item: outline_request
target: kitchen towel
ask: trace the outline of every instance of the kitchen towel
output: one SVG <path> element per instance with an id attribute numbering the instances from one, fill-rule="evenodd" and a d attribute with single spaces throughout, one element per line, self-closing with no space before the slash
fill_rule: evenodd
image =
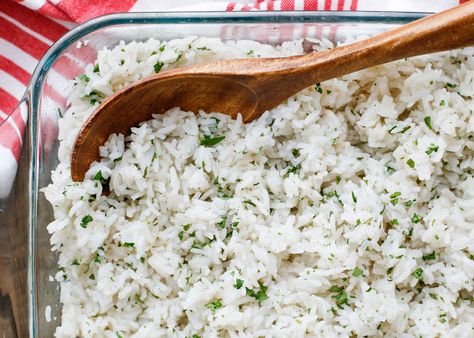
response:
<path id="1" fill-rule="evenodd" d="M 240 11 L 263 10 L 268 11 L 285 10 L 289 11 L 296 10 L 347 10 L 352 11 L 361 10 L 384 11 L 429 12 L 440 11 L 466 1 L 462 0 L 335 0 L 249 0 L 227 1 L 193 0 L 0 0 L 0 199 L 7 197 L 16 172 L 27 115 L 25 109 L 15 109 L 27 86 L 32 73 L 40 58 L 53 43 L 74 26 L 95 17 L 106 14 L 120 12 L 161 11 L 223 11 L 222 15 L 229 11 Z"/>

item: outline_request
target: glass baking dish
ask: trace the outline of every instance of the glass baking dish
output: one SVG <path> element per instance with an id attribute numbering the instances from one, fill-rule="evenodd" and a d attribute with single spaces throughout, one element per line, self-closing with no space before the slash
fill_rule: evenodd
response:
<path id="1" fill-rule="evenodd" d="M 50 251 L 49 237 L 45 227 L 53 218 L 52 209 L 39 190 L 50 183 L 50 172 L 58 163 L 57 121 L 65 107 L 65 98 L 67 94 L 67 82 L 81 73 L 85 65 L 95 60 L 98 50 L 116 45 L 121 41 L 143 40 L 153 37 L 163 41 L 193 35 L 211 37 L 219 37 L 225 40 L 250 39 L 272 44 L 280 44 L 285 41 L 301 38 L 326 38 L 337 42 L 349 36 L 371 35 L 416 19 L 426 14 L 420 13 L 371 12 L 251 12 L 236 13 L 194 12 L 192 13 L 140 13 L 111 15 L 98 18 L 85 23 L 72 30 L 53 45 L 40 62 L 34 73 L 28 90 L 18 109 L 29 112 L 29 122 L 23 146 L 30 167 L 29 188 L 29 254 L 28 275 L 29 297 L 29 332 L 31 337 L 52 337 L 60 320 L 61 306 L 59 300 L 58 283 L 51 281 L 56 272 L 56 254 Z"/>

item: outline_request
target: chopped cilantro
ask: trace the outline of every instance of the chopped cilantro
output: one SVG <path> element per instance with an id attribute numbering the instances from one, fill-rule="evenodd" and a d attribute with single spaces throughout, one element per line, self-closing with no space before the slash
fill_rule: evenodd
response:
<path id="1" fill-rule="evenodd" d="M 390 195 L 390 203 L 395 206 L 397 203 L 398 205 L 398 197 L 402 194 L 399 192 L 395 192 Z"/>
<path id="2" fill-rule="evenodd" d="M 451 88 L 456 88 L 457 86 L 457 84 L 449 83 L 450 82 L 446 83 L 446 87 Z"/>
<path id="3" fill-rule="evenodd" d="M 423 269 L 419 267 L 419 268 L 416 269 L 411 275 L 415 278 L 419 280 L 422 280 L 423 278 Z"/>
<path id="4" fill-rule="evenodd" d="M 248 204 L 254 207 L 256 207 L 256 204 L 250 200 L 248 199 L 247 199 L 243 201 L 244 204 Z"/>
<path id="5" fill-rule="evenodd" d="M 204 138 L 200 140 L 200 145 L 202 145 L 208 147 L 218 144 L 220 142 L 225 139 L 225 136 L 217 136 L 213 137 L 209 135 L 204 135 Z"/>
<path id="6" fill-rule="evenodd" d="M 393 168 L 389 166 L 385 167 L 387 168 L 387 172 L 390 174 L 393 174 L 396 170 Z"/>
<path id="7" fill-rule="evenodd" d="M 224 216 L 217 224 L 216 222 L 216 226 L 222 229 L 224 229 L 226 226 L 227 220 L 227 216 Z"/>
<path id="8" fill-rule="evenodd" d="M 93 178 L 93 180 L 99 180 L 99 181 L 103 179 L 104 179 L 104 178 L 101 171 L 99 170 L 95 175 Z"/>
<path id="9" fill-rule="evenodd" d="M 431 155 L 433 152 L 437 152 L 439 150 L 439 146 L 432 143 L 430 145 L 425 152 L 427 155 Z"/>
<path id="10" fill-rule="evenodd" d="M 242 288 L 244 282 L 243 281 L 242 279 L 237 278 L 235 284 L 232 286 L 237 289 L 241 289 L 241 286 Z"/>
<path id="11" fill-rule="evenodd" d="M 341 291 L 345 288 L 343 287 L 339 287 L 341 286 L 333 285 L 335 286 L 331 286 L 331 288 L 327 291 L 334 293 L 336 293 Z"/>
<path id="12" fill-rule="evenodd" d="M 222 307 L 222 303 L 220 299 L 217 299 L 208 304 L 204 305 L 213 312 L 214 312 L 220 308 Z"/>
<path id="13" fill-rule="evenodd" d="M 424 119 L 424 121 L 427 127 L 431 130 L 432 130 L 431 119 L 431 117 L 430 116 L 426 116 Z"/>
<path id="14" fill-rule="evenodd" d="M 268 299 L 268 294 L 267 296 L 266 292 L 268 289 L 268 287 L 264 285 L 261 281 L 258 281 L 259 285 L 259 287 L 258 291 L 255 291 L 251 289 L 247 288 L 246 289 L 246 295 L 254 298 L 260 303 L 267 299 Z"/>
<path id="15" fill-rule="evenodd" d="M 348 299 L 347 294 L 344 290 L 340 290 L 337 294 L 331 296 L 335 301 L 337 306 L 342 309 L 343 307 L 343 305 L 348 305 Z"/>
<path id="16" fill-rule="evenodd" d="M 123 246 L 126 247 L 134 247 L 135 243 L 131 242 L 124 242 Z"/>
<path id="17" fill-rule="evenodd" d="M 399 225 L 399 223 L 398 219 L 392 219 L 390 222 L 390 224 L 395 225 Z"/>
<path id="18" fill-rule="evenodd" d="M 437 253 L 433 252 L 427 255 L 422 256 L 423 261 L 431 260 L 435 260 L 436 258 L 436 254 Z"/>
<path id="19" fill-rule="evenodd" d="M 140 257 L 140 262 L 143 263 L 145 262 L 145 258 L 144 257 Z"/>
<path id="20" fill-rule="evenodd" d="M 292 150 L 292 155 L 296 158 L 300 156 L 300 152 L 299 149 L 295 149 L 297 148 L 293 149 Z"/>
<path id="21" fill-rule="evenodd" d="M 357 277 L 362 276 L 363 274 L 363 270 L 358 267 L 357 267 L 353 270 L 352 275 L 352 276 Z"/>
<path id="22" fill-rule="evenodd" d="M 89 279 L 94 280 L 95 280 L 95 275 L 94 274 L 90 274 L 89 277 Z"/>
<path id="23" fill-rule="evenodd" d="M 410 126 L 405 126 L 400 132 L 400 133 L 404 133 L 410 129 L 412 127 Z"/>
<path id="24" fill-rule="evenodd" d="M 301 166 L 300 164 L 297 165 L 289 167 L 286 173 L 286 176 L 289 176 L 291 174 L 297 175 L 300 172 Z"/>
<path id="25" fill-rule="evenodd" d="M 415 163 L 412 159 L 408 159 L 407 161 L 407 165 L 411 168 L 413 169 L 415 167 Z"/>
<path id="26" fill-rule="evenodd" d="M 71 265 L 80 265 L 79 261 L 75 258 L 72 262 Z"/>
<path id="27" fill-rule="evenodd" d="M 193 334 L 191 338 L 200 338 L 202 337 L 196 334 Z"/>
<path id="28" fill-rule="evenodd" d="M 165 45 L 161 45 L 159 48 L 159 51 L 162 52 L 165 50 Z"/>
<path id="29" fill-rule="evenodd" d="M 82 74 L 77 77 L 78 79 L 83 81 L 85 82 L 89 82 L 90 80 L 90 79 L 86 74 Z"/>
<path id="30" fill-rule="evenodd" d="M 157 61 L 153 67 L 155 72 L 155 73 L 159 73 L 161 70 L 164 64 L 162 62 L 158 61 Z"/>
<path id="31" fill-rule="evenodd" d="M 117 338 L 123 338 L 123 336 L 118 332 L 116 332 L 116 334 Z"/>
<path id="32" fill-rule="evenodd" d="M 341 177 L 340 176 L 336 176 L 335 180 L 337 185 L 338 184 L 339 184 L 341 180 Z"/>
<path id="33" fill-rule="evenodd" d="M 438 299 L 438 295 L 434 293 L 429 293 L 429 295 L 432 299 L 437 300 Z"/>
<path id="34" fill-rule="evenodd" d="M 357 198 L 355 194 L 353 193 L 355 192 L 351 192 L 352 199 L 354 203 L 357 203 Z"/>
<path id="35" fill-rule="evenodd" d="M 421 219 L 420 216 L 415 213 L 414 213 L 411 218 L 411 221 L 416 224 L 420 222 Z"/>
<path id="36" fill-rule="evenodd" d="M 315 85 L 315 89 L 318 93 L 322 94 L 323 92 L 323 90 L 320 83 L 318 83 Z"/>
<path id="37" fill-rule="evenodd" d="M 81 219 L 81 221 L 80 226 L 84 228 L 87 228 L 87 224 L 91 222 L 92 220 L 93 222 L 93 220 L 92 216 L 88 215 L 87 215 L 85 216 Z"/>
<path id="38" fill-rule="evenodd" d="M 394 268 L 395 267 L 391 267 L 387 269 L 386 274 L 388 275 L 392 273 Z"/>
<path id="39" fill-rule="evenodd" d="M 416 200 L 408 200 L 410 201 L 406 201 L 404 204 L 406 208 L 410 208 L 413 204 L 415 201 Z"/>
<path id="40" fill-rule="evenodd" d="M 442 107 L 445 106 L 445 100 L 441 100 L 439 105 Z"/>
<path id="41" fill-rule="evenodd" d="M 178 237 L 180 240 L 181 242 L 183 240 L 184 232 L 185 231 L 181 231 L 178 233 Z"/>
<path id="42" fill-rule="evenodd" d="M 93 70 L 94 73 L 99 73 L 100 71 L 99 64 L 95 64 Z"/>

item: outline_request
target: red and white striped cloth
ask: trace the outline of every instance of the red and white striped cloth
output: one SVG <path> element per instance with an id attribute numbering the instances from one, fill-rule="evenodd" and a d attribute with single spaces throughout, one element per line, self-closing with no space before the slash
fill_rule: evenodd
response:
<path id="1" fill-rule="evenodd" d="M 0 199 L 7 196 L 15 175 L 21 147 L 22 137 L 27 116 L 26 112 L 16 108 L 28 84 L 31 75 L 38 61 L 50 46 L 55 41 L 77 24 L 101 15 L 118 12 L 159 11 L 237 11 L 264 10 L 268 11 L 285 10 L 362 10 L 385 11 L 436 12 L 456 5 L 467 0 L 311 0 L 240 0 L 236 1 L 186 0 L 0 0 Z M 68 64 L 55 70 L 62 76 L 61 72 L 68 72 Z"/>

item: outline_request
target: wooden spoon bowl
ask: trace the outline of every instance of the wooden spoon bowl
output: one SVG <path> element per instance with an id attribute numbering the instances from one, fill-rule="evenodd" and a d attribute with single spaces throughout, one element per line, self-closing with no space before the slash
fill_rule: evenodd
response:
<path id="1" fill-rule="evenodd" d="M 263 112 L 276 106 L 287 98 L 310 85 L 373 66 L 408 57 L 474 45 L 474 0 L 452 9 L 433 15 L 355 43 L 312 54 L 282 58 L 265 58 L 221 61 L 171 70 L 148 77 L 132 84 L 109 97 L 87 120 L 77 136 L 71 156 L 71 173 L 73 181 L 82 181 L 92 162 L 100 160 L 98 148 L 105 143 L 110 134 L 117 133 L 128 135 L 131 127 L 150 119 L 153 114 L 163 113 L 172 108 L 179 107 L 183 110 L 197 112 L 201 110 L 209 112 L 220 112 L 235 117 L 241 112 L 244 122 L 249 122 L 259 117 Z"/>

